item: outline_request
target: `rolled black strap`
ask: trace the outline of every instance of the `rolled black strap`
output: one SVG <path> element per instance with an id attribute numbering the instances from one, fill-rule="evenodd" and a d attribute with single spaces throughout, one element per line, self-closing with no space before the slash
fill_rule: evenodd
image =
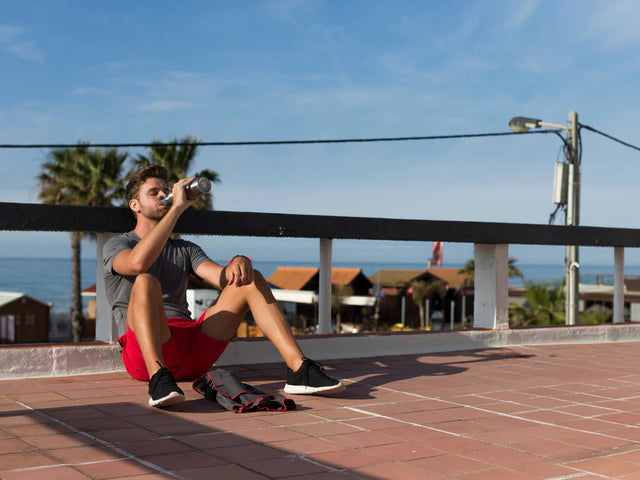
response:
<path id="1" fill-rule="evenodd" d="M 205 398 L 216 402 L 227 410 L 237 413 L 243 413 L 251 411 L 284 411 L 293 410 L 297 407 L 294 401 L 278 395 L 267 394 L 253 386 L 244 383 L 233 373 L 223 369 L 217 369 L 212 372 L 206 373 L 193 382 L 193 389 Z"/>

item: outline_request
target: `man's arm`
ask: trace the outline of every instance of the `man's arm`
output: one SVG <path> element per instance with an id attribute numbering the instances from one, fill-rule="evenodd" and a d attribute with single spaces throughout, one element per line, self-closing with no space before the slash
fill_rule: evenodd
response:
<path id="1" fill-rule="evenodd" d="M 243 256 L 235 256 L 225 268 L 210 260 L 204 262 L 198 266 L 195 273 L 201 278 L 221 290 L 228 285 L 242 286 L 251 283 L 254 279 L 254 273 L 251 260 Z"/>
<path id="2" fill-rule="evenodd" d="M 189 201 L 187 198 L 184 189 L 193 178 L 187 178 L 175 183 L 173 190 L 173 204 L 165 216 L 147 233 L 142 237 L 140 242 L 132 249 L 124 250 L 117 254 L 113 263 L 113 270 L 122 275 L 137 275 L 146 272 L 151 265 L 157 260 L 182 213 L 192 204 L 197 200 Z"/>

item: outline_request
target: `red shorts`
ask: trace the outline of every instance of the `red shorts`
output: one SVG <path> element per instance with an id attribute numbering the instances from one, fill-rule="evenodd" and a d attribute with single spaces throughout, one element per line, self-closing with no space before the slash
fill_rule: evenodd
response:
<path id="1" fill-rule="evenodd" d="M 216 340 L 202 333 L 200 329 L 204 315 L 197 321 L 180 318 L 171 318 L 167 319 L 172 335 L 170 340 L 161 346 L 165 366 L 172 372 L 176 381 L 194 379 L 207 372 L 224 351 L 228 343 Z M 143 381 L 149 381 L 148 372 L 138 343 L 134 332 L 127 327 L 127 332 L 119 338 L 119 342 L 122 346 L 122 355 L 124 364 L 127 371 L 133 378 Z"/>

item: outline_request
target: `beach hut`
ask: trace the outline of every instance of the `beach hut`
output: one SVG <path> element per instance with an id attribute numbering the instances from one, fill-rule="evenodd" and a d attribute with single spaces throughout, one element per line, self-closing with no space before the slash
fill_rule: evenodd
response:
<path id="1" fill-rule="evenodd" d="M 9 292 L 0 292 L 0 343 L 8 344 L 21 343 L 28 343 L 49 342 L 49 325 L 50 305 L 30 297 L 23 293 Z"/>

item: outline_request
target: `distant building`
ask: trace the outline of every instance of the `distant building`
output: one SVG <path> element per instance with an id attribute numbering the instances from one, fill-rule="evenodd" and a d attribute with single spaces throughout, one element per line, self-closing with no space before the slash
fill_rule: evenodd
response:
<path id="1" fill-rule="evenodd" d="M 319 268 L 315 267 L 277 267 L 276 271 L 268 278 L 268 283 L 280 289 L 291 290 L 306 290 L 316 292 L 319 290 Z M 368 296 L 373 285 L 371 281 L 365 276 L 361 269 L 357 268 L 332 268 L 332 277 L 331 281 L 332 285 L 347 285 L 351 287 L 355 296 Z"/>
<path id="2" fill-rule="evenodd" d="M 373 284 L 375 293 L 380 297 L 379 306 L 380 321 L 390 324 L 400 323 L 409 327 L 417 328 L 420 324 L 419 309 L 415 303 L 410 292 L 412 282 L 417 281 L 431 282 L 442 281 L 444 285 L 444 294 L 433 293 L 429 299 L 428 310 L 429 317 L 435 314 L 440 324 L 433 327 L 442 327 L 442 323 L 450 322 L 453 301 L 454 322 L 458 323 L 464 318 L 473 314 L 473 288 L 465 288 L 466 275 L 459 273 L 459 268 L 445 268 L 437 267 L 423 270 L 409 269 L 383 269 L 368 277 Z"/>
<path id="3" fill-rule="evenodd" d="M 0 343 L 8 344 L 21 343 L 40 343 L 49 341 L 49 327 L 50 305 L 30 297 L 22 293 L 8 292 L 0 292 Z"/>
<path id="4" fill-rule="evenodd" d="M 317 307 L 319 287 L 319 267 L 277 267 L 276 271 L 267 280 L 272 287 L 275 298 L 280 302 L 291 324 L 300 331 L 306 331 L 314 328 L 317 324 Z M 340 287 L 349 287 L 350 293 L 339 298 L 339 306 L 334 301 L 334 314 L 340 313 L 342 331 L 347 331 L 347 327 L 351 329 L 361 329 L 363 322 L 367 322 L 372 315 L 375 304 L 375 298 L 372 294 L 373 285 L 360 268 L 332 268 L 332 286 L 336 292 L 340 291 Z"/>

